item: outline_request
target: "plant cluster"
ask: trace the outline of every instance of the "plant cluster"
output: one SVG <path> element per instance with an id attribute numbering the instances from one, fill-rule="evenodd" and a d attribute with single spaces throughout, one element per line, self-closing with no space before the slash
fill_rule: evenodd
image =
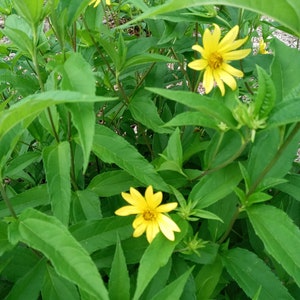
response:
<path id="1" fill-rule="evenodd" d="M 299 0 L 118 0 L 0 0 L 0 12 L 3 23 L 0 36 L 0 299 L 98 299 L 156 299 L 300 299 L 300 168 L 297 156 L 300 138 L 300 51 L 287 46 L 271 34 L 275 28 L 300 38 Z"/>

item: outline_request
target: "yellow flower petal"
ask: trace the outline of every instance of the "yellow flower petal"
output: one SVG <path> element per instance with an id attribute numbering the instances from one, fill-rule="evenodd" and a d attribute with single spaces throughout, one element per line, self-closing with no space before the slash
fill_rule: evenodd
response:
<path id="1" fill-rule="evenodd" d="M 92 0 L 89 2 L 89 6 L 90 5 L 94 4 L 94 7 L 96 7 L 100 4 L 101 0 Z"/>
<path id="2" fill-rule="evenodd" d="M 161 205 L 160 206 L 156 208 L 156 211 L 160 213 L 167 212 L 169 212 L 175 209 L 178 205 L 178 203 L 176 202 L 172 202 L 170 203 L 169 203 Z"/>
<path id="3" fill-rule="evenodd" d="M 174 241 L 175 237 L 174 234 L 174 230 L 175 232 L 179 232 L 181 231 L 180 229 L 174 221 L 170 218 L 164 215 L 160 215 L 159 220 L 159 227 L 161 231 L 169 240 Z"/>
<path id="4" fill-rule="evenodd" d="M 142 215 L 138 215 L 133 222 L 133 225 L 132 223 L 133 228 L 137 228 L 139 226 L 144 223 L 146 224 L 145 220 Z"/>
<path id="5" fill-rule="evenodd" d="M 222 70 L 220 70 L 219 75 L 220 75 L 220 79 L 226 83 L 232 90 L 235 90 L 237 86 L 236 81 L 233 76 L 226 72 Z"/>
<path id="6" fill-rule="evenodd" d="M 229 45 L 231 45 L 236 38 L 238 34 L 239 28 L 239 27 L 240 26 L 236 25 L 226 34 L 220 42 L 219 45 L 219 49 L 221 49 L 226 46 Z"/>
<path id="7" fill-rule="evenodd" d="M 224 53 L 229 52 L 238 48 L 242 46 L 248 39 L 248 37 L 245 37 L 245 38 L 234 41 L 229 44 L 227 44 L 223 46 L 219 45 L 219 49 L 218 50 L 219 52 L 223 52 Z"/>
<path id="8" fill-rule="evenodd" d="M 142 235 L 146 230 L 147 229 L 147 225 L 143 223 L 141 224 L 135 228 L 133 235 L 133 237 L 138 237 Z"/>
<path id="9" fill-rule="evenodd" d="M 160 205 L 161 201 L 162 203 L 163 196 L 162 192 L 158 192 L 154 194 L 153 195 L 153 190 L 152 186 L 150 186 L 146 189 L 145 194 L 145 199 L 149 207 L 153 209 Z"/>
<path id="10" fill-rule="evenodd" d="M 251 49 L 241 49 L 243 50 L 238 50 L 229 52 L 223 55 L 224 60 L 239 60 L 244 58 L 251 53 Z"/>
<path id="11" fill-rule="evenodd" d="M 197 45 L 193 45 L 192 48 L 192 49 L 198 52 L 199 52 L 202 56 L 204 51 L 203 47 L 199 46 L 201 45 L 195 44 Z"/>
<path id="12" fill-rule="evenodd" d="M 152 222 L 147 226 L 146 233 L 146 237 L 149 243 L 151 243 L 156 236 L 159 232 L 159 227 L 157 222 Z"/>
<path id="13" fill-rule="evenodd" d="M 192 68 L 190 69 L 198 70 L 202 70 L 206 68 L 208 64 L 207 60 L 202 59 L 198 59 L 198 60 L 193 61 L 188 64 L 188 67 Z"/>
<path id="14" fill-rule="evenodd" d="M 207 67 L 204 73 L 203 81 L 203 85 L 205 89 L 205 93 L 209 93 L 212 89 L 214 85 L 214 80 L 211 68 L 209 67 Z"/>
<path id="15" fill-rule="evenodd" d="M 144 198 L 140 193 L 139 191 L 131 187 L 130 190 L 130 194 L 124 193 L 122 193 L 122 196 L 127 202 L 133 205 L 136 205 L 142 207 L 142 206 L 146 206 L 146 202 Z M 124 196 L 127 197 L 128 198 L 124 198 Z M 123 196 L 123 194 L 124 194 L 126 195 Z"/>
<path id="16" fill-rule="evenodd" d="M 209 52 L 210 53 L 216 49 L 218 45 L 221 35 L 221 31 L 219 26 L 215 24 L 214 27 L 215 25 L 213 32 L 210 32 L 209 28 L 205 29 L 203 36 L 203 44 L 205 51 Z"/>
<path id="17" fill-rule="evenodd" d="M 134 206 L 125 206 L 123 207 L 122 207 L 115 211 L 115 214 L 121 216 L 127 216 L 133 214 L 139 214 L 141 212 L 138 207 Z"/>
<path id="18" fill-rule="evenodd" d="M 222 96 L 224 96 L 225 92 L 225 87 L 222 80 L 221 79 L 219 74 L 219 70 L 218 70 L 214 72 L 213 71 L 213 75 L 218 87 L 219 87 L 219 88 L 221 92 Z"/>
<path id="19" fill-rule="evenodd" d="M 222 69 L 228 73 L 236 77 L 239 77 L 240 78 L 244 76 L 243 72 L 235 68 L 228 64 L 223 64 Z"/>

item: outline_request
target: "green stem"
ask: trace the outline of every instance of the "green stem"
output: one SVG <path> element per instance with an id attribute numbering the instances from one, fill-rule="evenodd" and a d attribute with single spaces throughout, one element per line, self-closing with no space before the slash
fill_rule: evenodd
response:
<path id="1" fill-rule="evenodd" d="M 48 115 L 51 126 L 56 142 L 59 143 L 60 141 L 58 134 L 55 128 L 55 126 L 52 115 L 50 108 L 48 106 L 47 111 Z"/>
<path id="2" fill-rule="evenodd" d="M 224 132 L 223 130 L 220 134 L 217 144 L 217 146 L 216 146 L 213 154 L 212 157 L 211 161 L 207 168 L 208 169 L 210 169 L 210 166 L 214 160 L 217 155 L 218 152 L 221 146 L 224 136 Z"/>
<path id="3" fill-rule="evenodd" d="M 200 175 L 193 180 L 198 180 L 198 179 L 203 177 L 216 171 L 223 168 L 228 165 L 232 162 L 239 157 L 244 150 L 248 143 L 249 139 L 249 138 L 243 141 L 241 146 L 236 153 L 232 154 L 234 155 L 228 159 L 221 164 L 216 167 L 211 169 L 207 169 Z"/>
<path id="4" fill-rule="evenodd" d="M 70 175 L 71 177 L 71 182 L 74 189 L 74 190 L 78 190 L 79 189 L 77 184 L 76 182 L 75 169 L 75 165 L 74 152 L 71 141 L 72 140 L 71 129 L 72 124 L 71 121 L 71 114 L 72 113 L 68 112 L 68 139 L 70 146 L 71 165 Z"/>
<path id="5" fill-rule="evenodd" d="M 37 28 L 35 27 L 32 28 L 33 34 L 33 48 L 32 59 L 36 74 L 38 79 L 41 92 L 45 92 L 44 85 L 41 75 L 38 61 L 37 48 L 38 37 L 37 36 Z M 50 122 L 56 141 L 59 142 L 59 138 L 55 128 L 53 119 L 51 111 L 49 107 L 48 106 L 47 111 Z"/>
<path id="6" fill-rule="evenodd" d="M 238 206 L 237 208 L 228 226 L 228 227 L 223 235 L 219 240 L 219 241 L 216 243 L 221 244 L 226 240 L 230 233 L 232 229 L 234 224 L 238 217 L 240 212 L 240 208 Z"/>
<path id="7" fill-rule="evenodd" d="M 266 167 L 263 170 L 256 180 L 250 188 L 248 194 L 247 192 L 247 196 L 251 195 L 256 189 L 257 187 L 267 174 L 272 168 L 282 154 L 293 139 L 300 129 L 300 122 L 298 122 L 292 131 L 284 142 L 280 147 L 276 154 Z"/>
<path id="8" fill-rule="evenodd" d="M 13 218 L 17 219 L 17 215 L 15 211 L 14 210 L 13 206 L 12 206 L 8 197 L 6 193 L 5 188 L 2 182 L 0 184 L 0 192 L 5 204 L 10 212 Z"/>
<path id="9" fill-rule="evenodd" d="M 185 67 L 183 63 L 181 62 L 176 53 L 177 52 L 175 52 L 173 47 L 170 48 L 172 49 L 170 49 L 173 55 L 178 62 L 180 69 L 182 72 L 184 76 L 188 83 L 189 87 L 192 87 L 192 84 L 189 77 Z"/>

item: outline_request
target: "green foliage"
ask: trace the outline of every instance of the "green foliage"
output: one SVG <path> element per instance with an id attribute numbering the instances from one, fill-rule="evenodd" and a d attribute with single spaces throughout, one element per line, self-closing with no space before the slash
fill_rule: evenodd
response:
<path id="1" fill-rule="evenodd" d="M 298 299 L 300 292 L 300 217 L 300 182 L 299 171 L 300 112 L 299 97 L 300 55 L 298 50 L 286 45 L 272 33 L 276 29 L 290 35 L 299 47 L 300 19 L 298 0 L 214 0 L 150 0 L 112 0 L 110 5 L 104 0 L 97 6 L 89 5 L 90 0 L 0 0 L 0 105 L 0 299 L 73 299 L 77 300 L 130 299 Z M 215 49 L 217 42 L 210 43 L 204 31 L 213 29 L 220 26 L 223 49 Z M 150 184 L 156 194 L 152 198 L 146 193 L 149 209 L 142 208 L 141 199 L 131 188 L 137 189 L 142 196 Z M 237 36 L 243 43 L 225 36 L 235 25 L 239 25 Z M 239 60 L 233 59 L 244 49 L 252 49 L 247 57 Z M 171 218 L 180 229 L 173 239 L 169 232 L 173 225 Z M 200 72 L 190 68 L 189 63 L 198 59 Z M 221 81 L 225 82 L 225 96 L 217 89 Z M 169 212 L 165 204 L 176 202 L 177 207 Z M 204 52 L 191 49 L 196 43 L 204 48 Z M 144 232 L 155 237 L 149 245 Z M 237 79 L 236 72 L 232 68 L 240 69 L 244 75 Z M 206 94 L 207 81 L 214 87 Z M 122 217 L 115 211 L 125 206 Z M 259 48 L 259 41 L 266 43 L 266 49 Z"/>

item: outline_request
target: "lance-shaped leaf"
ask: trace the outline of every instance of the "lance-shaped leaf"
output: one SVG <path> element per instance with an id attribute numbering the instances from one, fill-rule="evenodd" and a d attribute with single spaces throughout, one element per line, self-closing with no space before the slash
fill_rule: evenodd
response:
<path id="1" fill-rule="evenodd" d="M 176 233 L 175 241 L 168 241 L 161 233 L 156 237 L 146 250 L 143 256 L 140 261 L 140 264 L 138 272 L 136 290 L 133 299 L 135 300 L 139 299 L 141 295 L 153 277 L 158 271 L 159 269 L 167 263 L 173 252 L 176 246 L 185 235 L 187 230 L 187 224 L 183 219 L 176 218 L 176 221 L 181 230 L 181 233 Z"/>
<path id="2" fill-rule="evenodd" d="M 31 95 L 25 98 L 21 101 L 14 105 L 10 109 L 0 112 L 0 142 L 2 139 L 3 135 L 13 128 L 15 126 L 20 123 L 27 127 L 30 122 L 22 123 L 26 120 L 30 119 L 31 121 L 43 111 L 43 110 L 52 105 L 66 103 L 74 103 L 83 102 L 87 103 L 100 102 L 115 101 L 116 98 L 105 97 L 85 95 L 81 93 L 77 92 L 69 91 L 51 91 L 43 93 Z"/>
<path id="3" fill-rule="evenodd" d="M 108 128 L 104 126 L 96 126 L 94 141 L 93 146 L 93 152 L 101 159 L 107 163 L 114 163 L 123 169 L 143 183 L 147 186 L 151 184 L 157 189 L 165 191 L 169 191 L 169 187 L 167 185 L 151 164 L 137 151 L 137 149 L 130 144 L 122 137 L 118 135 L 114 132 Z"/>
<path id="4" fill-rule="evenodd" d="M 279 209 L 272 206 L 262 205 L 254 205 L 246 209 L 251 223 L 256 233 L 264 243 L 267 252 L 272 255 L 293 278 L 300 287 L 300 258 L 299 254 L 300 244 L 300 230 L 292 221 L 286 213 Z"/>
<path id="5" fill-rule="evenodd" d="M 69 221 L 70 206 L 71 200 L 70 168 L 71 164 L 70 146 L 68 142 L 63 142 L 53 146 L 46 147 L 43 152 L 43 158 L 46 175 L 48 189 L 53 213 L 63 224 L 68 225 Z"/>
<path id="6" fill-rule="evenodd" d="M 44 254 L 51 262 L 57 273 L 71 282 L 77 284 L 79 288 L 85 291 L 98 299 L 108 300 L 108 294 L 103 282 L 95 265 L 89 255 L 74 237 L 70 233 L 64 225 L 54 217 L 42 213 L 33 209 L 26 209 L 14 223 L 10 224 L 9 230 L 9 234 L 12 243 L 22 242 Z"/>
<path id="7" fill-rule="evenodd" d="M 292 300 L 293 298 L 279 280 L 263 261 L 253 253 L 245 249 L 237 248 L 225 252 L 222 256 L 222 260 L 225 267 L 228 272 L 232 277 L 250 298 L 253 298 L 258 290 L 260 289 L 259 299 L 269 300 L 276 299 L 288 299 Z"/>
<path id="8" fill-rule="evenodd" d="M 287 27 L 300 37 L 300 19 L 299 4 L 298 0 L 280 0 L 276 1 L 276 5 L 270 5 L 270 2 L 258 0 L 242 0 L 244 1 L 236 0 L 179 0 L 171 0 L 162 5 L 158 6 L 148 9 L 142 14 L 132 21 L 135 22 L 149 18 L 159 18 L 159 14 L 162 14 L 182 9 L 191 7 L 216 4 L 217 5 L 222 5 L 233 6 L 251 10 L 257 12 L 261 14 L 267 15 L 278 21 Z"/>

